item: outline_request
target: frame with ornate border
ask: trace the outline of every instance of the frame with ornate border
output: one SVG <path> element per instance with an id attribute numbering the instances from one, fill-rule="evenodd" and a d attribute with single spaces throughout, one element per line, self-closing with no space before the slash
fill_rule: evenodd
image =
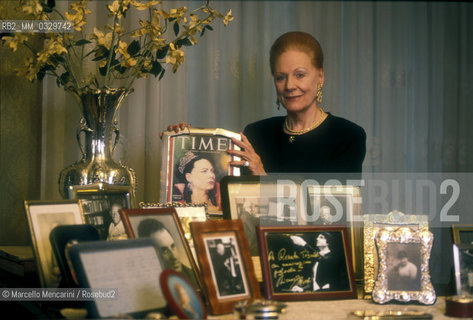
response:
<path id="1" fill-rule="evenodd" d="M 162 139 L 163 143 L 162 154 L 161 185 L 160 202 L 179 202 L 186 203 L 185 199 L 187 179 L 186 175 L 181 171 L 189 161 L 183 161 L 186 159 L 190 160 L 196 156 L 204 156 L 211 164 L 216 175 L 215 182 L 214 194 L 216 198 L 216 206 L 209 206 L 209 212 L 215 214 L 222 215 L 220 191 L 220 179 L 227 175 L 240 176 L 240 168 L 230 166 L 228 161 L 239 160 L 239 157 L 235 157 L 228 154 L 225 150 L 232 149 L 238 150 L 240 148 L 232 143 L 232 138 L 241 139 L 240 134 L 227 130 L 219 128 L 199 128 L 189 127 L 177 133 L 173 131 L 164 131 Z M 188 152 L 192 155 L 187 156 Z M 181 164 L 182 160 L 184 165 Z"/>
<path id="2" fill-rule="evenodd" d="M 435 303 L 436 299 L 436 294 L 432 284 L 429 269 L 429 263 L 433 240 L 433 235 L 430 231 L 417 228 L 402 227 L 396 228 L 384 228 L 379 230 L 376 236 L 376 244 L 378 249 L 379 265 L 379 269 L 377 279 L 372 293 L 373 301 L 376 303 L 383 304 L 393 300 L 401 302 L 417 302 L 427 305 L 431 305 Z M 420 245 L 420 266 L 416 272 L 420 271 L 419 286 L 420 290 L 403 289 L 389 290 L 389 272 L 390 272 L 388 264 L 390 253 L 388 249 L 390 245 L 404 246 L 413 245 Z"/>
<path id="3" fill-rule="evenodd" d="M 422 230 L 428 230 L 428 216 L 424 215 L 406 215 L 399 211 L 395 210 L 387 214 L 381 214 L 363 215 L 364 225 L 363 230 L 364 264 L 363 262 L 364 274 L 364 290 L 365 294 L 370 294 L 373 290 L 378 269 L 378 255 L 375 244 L 375 239 L 378 232 L 381 228 L 394 228 L 402 226 L 416 226 Z"/>

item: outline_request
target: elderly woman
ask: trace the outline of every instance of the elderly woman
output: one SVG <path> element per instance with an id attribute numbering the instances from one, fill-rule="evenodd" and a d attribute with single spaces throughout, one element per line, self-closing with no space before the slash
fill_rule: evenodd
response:
<path id="1" fill-rule="evenodd" d="M 230 154 L 242 157 L 242 161 L 232 161 L 230 165 L 247 167 L 250 174 L 265 175 L 266 173 L 301 172 L 361 173 L 362 165 L 366 151 L 366 134 L 361 127 L 349 121 L 326 112 L 321 108 L 324 80 L 323 53 L 319 42 L 310 34 L 302 32 L 289 32 L 280 36 L 273 44 L 270 51 L 270 65 L 277 94 L 277 103 L 286 109 L 287 115 L 283 117 L 273 117 L 250 124 L 244 130 L 241 141 L 233 139 L 234 143 L 242 148 L 242 151 L 228 150 Z M 185 123 L 168 127 L 169 130 L 183 129 Z"/>

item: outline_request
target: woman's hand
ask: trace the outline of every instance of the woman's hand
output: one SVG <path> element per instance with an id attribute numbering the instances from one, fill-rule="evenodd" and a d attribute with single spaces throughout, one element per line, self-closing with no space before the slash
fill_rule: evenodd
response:
<path id="1" fill-rule="evenodd" d="M 226 150 L 229 154 L 240 157 L 243 160 L 237 161 L 230 161 L 230 165 L 235 166 L 245 166 L 250 170 L 253 175 L 266 175 L 266 172 L 259 156 L 255 151 L 251 144 L 247 138 L 242 132 L 241 134 L 242 141 L 232 138 L 232 142 L 241 148 L 241 150 Z"/>
<path id="2" fill-rule="evenodd" d="M 186 129 L 191 127 L 191 124 L 188 124 L 188 126 L 185 122 L 181 122 L 178 124 L 174 124 L 170 125 L 167 127 L 167 131 L 173 131 L 176 133 L 180 133 L 178 132 Z M 162 140 L 163 133 L 165 132 L 160 132 L 160 137 Z"/>

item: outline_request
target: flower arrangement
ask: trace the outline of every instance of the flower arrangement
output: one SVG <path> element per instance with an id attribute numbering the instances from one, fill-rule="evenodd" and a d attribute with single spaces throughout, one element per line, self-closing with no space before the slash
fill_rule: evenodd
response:
<path id="1" fill-rule="evenodd" d="M 208 0 L 194 10 L 183 7 L 166 9 L 162 1 L 121 0 L 107 1 L 105 5 L 109 14 L 109 21 L 103 28 L 95 27 L 92 34 L 86 34 L 84 30 L 90 10 L 87 6 L 90 1 L 82 0 L 71 2 L 66 12 L 61 12 L 56 8 L 55 1 L 47 0 L 20 0 L 15 10 L 27 20 L 69 20 L 74 30 L 70 33 L 49 32 L 40 34 L 45 40 L 43 50 L 37 50 L 29 44 L 34 34 L 18 33 L 3 35 L 2 43 L 15 52 L 20 44 L 30 49 L 32 55 L 26 59 L 25 66 L 16 72 L 31 81 L 41 81 L 46 74 L 56 78 L 57 85 L 73 91 L 86 87 L 98 89 L 104 87 L 111 87 L 118 82 L 126 88 L 130 88 L 134 81 L 139 78 L 145 78 L 152 75 L 160 79 L 165 75 L 166 65 L 172 65 L 172 71 L 176 72 L 178 67 L 185 61 L 183 47 L 192 46 L 198 43 L 198 36 L 203 36 L 206 30 L 213 30 L 211 23 L 216 19 L 220 19 L 225 26 L 233 19 L 231 10 L 223 14 L 212 8 Z M 128 32 L 124 26 L 133 25 L 126 16 L 132 10 L 142 11 L 141 15 L 146 19 L 140 19 Z M 2 15 L 3 9 L 0 13 L 0 19 L 6 19 Z"/>

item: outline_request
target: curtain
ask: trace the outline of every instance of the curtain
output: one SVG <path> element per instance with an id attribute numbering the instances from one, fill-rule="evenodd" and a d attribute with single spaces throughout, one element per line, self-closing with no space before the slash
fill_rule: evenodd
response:
<path id="1" fill-rule="evenodd" d="M 134 93 L 127 97 L 119 113 L 120 143 L 114 154 L 116 159 L 135 169 L 137 177 L 137 201 L 159 201 L 161 158 L 161 142 L 158 134 L 169 124 L 184 121 L 196 127 L 217 127 L 239 132 L 249 123 L 268 117 L 284 114 L 284 110 L 277 110 L 275 91 L 269 67 L 269 50 L 272 43 L 280 34 L 294 29 L 309 32 L 319 40 L 324 51 L 325 82 L 322 105 L 325 110 L 361 125 L 367 133 L 367 154 L 364 164 L 364 172 L 429 172 L 452 171 L 461 172 L 473 170 L 472 120 L 473 80 L 473 3 L 463 2 L 286 1 L 212 1 L 212 5 L 223 13 L 231 8 L 235 18 L 226 28 L 219 22 L 194 46 L 185 49 L 186 61 L 174 75 L 169 69 L 162 80 L 151 78 L 134 82 Z M 79 159 L 79 151 L 74 134 L 79 120 L 79 109 L 71 97 L 56 87 L 54 79 L 44 81 L 42 156 L 42 199 L 59 199 L 57 180 L 61 169 Z M 98 1 L 92 4 L 93 13 L 88 22 L 89 31 L 93 29 L 93 21 L 102 26 L 106 13 L 104 2 Z M 198 6 L 196 1 L 164 1 L 165 6 Z M 67 2 L 57 2 L 61 6 L 67 6 Z"/>

